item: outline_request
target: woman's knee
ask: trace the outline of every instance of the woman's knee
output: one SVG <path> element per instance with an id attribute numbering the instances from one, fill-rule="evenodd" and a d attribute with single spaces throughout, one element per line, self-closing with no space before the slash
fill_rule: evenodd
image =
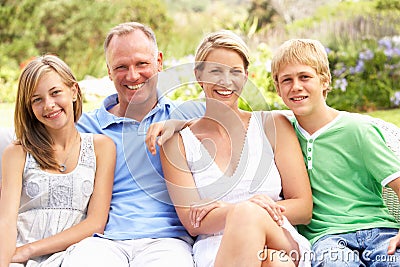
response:
<path id="1" fill-rule="evenodd" d="M 243 201 L 245 202 L 238 203 L 228 212 L 226 220 L 232 223 L 236 223 L 241 225 L 260 224 L 268 223 L 269 221 L 273 222 L 272 218 L 269 215 L 267 211 L 258 205 L 249 201 Z"/>

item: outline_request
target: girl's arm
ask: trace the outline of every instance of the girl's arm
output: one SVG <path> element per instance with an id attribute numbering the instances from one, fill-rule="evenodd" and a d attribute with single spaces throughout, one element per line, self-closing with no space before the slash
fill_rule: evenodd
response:
<path id="1" fill-rule="evenodd" d="M 284 115 L 273 112 L 267 115 L 264 123 L 265 131 L 274 151 L 276 165 L 279 171 L 281 177 L 284 200 L 277 202 L 286 208 L 283 213 L 293 225 L 302 224 L 307 224 L 311 221 L 313 204 L 312 195 L 309 179 L 300 146 L 295 132 L 293 127 Z"/>
<path id="2" fill-rule="evenodd" d="M 116 155 L 116 150 L 114 142 L 108 137 L 103 135 L 94 135 L 94 144 L 96 159 L 96 171 L 94 185 L 94 189 L 90 199 L 86 218 L 80 223 L 53 236 L 34 242 L 25 245 L 19 248 L 15 256 L 15 260 L 22 262 L 34 257 L 62 251 L 85 238 L 91 236 L 95 233 L 103 233 L 105 225 L 107 221 L 111 198 L 114 174 Z"/>
<path id="3" fill-rule="evenodd" d="M 160 149 L 160 154 L 164 176 L 166 180 L 168 190 L 171 198 L 175 206 L 178 215 L 182 223 L 189 233 L 193 236 L 201 234 L 210 234 L 220 232 L 224 227 L 226 214 L 232 205 L 221 202 L 212 202 L 208 204 L 206 200 L 201 200 L 199 195 L 191 172 L 187 164 L 183 142 L 179 133 L 175 133 Z"/>
<path id="4" fill-rule="evenodd" d="M 2 161 L 2 189 L 0 200 L 0 228 L 2 231 L 0 241 L 0 267 L 8 267 L 14 254 L 16 249 L 17 227 L 18 209 L 19 209 L 22 186 L 22 177 L 26 154 L 23 150 L 21 145 L 10 144 L 3 152 Z"/>

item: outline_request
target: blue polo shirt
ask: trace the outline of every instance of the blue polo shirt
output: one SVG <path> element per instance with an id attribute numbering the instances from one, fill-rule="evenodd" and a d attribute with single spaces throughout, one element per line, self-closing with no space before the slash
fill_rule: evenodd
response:
<path id="1" fill-rule="evenodd" d="M 104 134 L 112 138 L 116 145 L 117 155 L 113 191 L 108 222 L 103 236 L 108 239 L 121 240 L 144 238 L 163 238 L 174 237 L 186 239 L 189 235 L 181 224 L 174 207 L 169 197 L 163 176 L 159 153 L 155 156 L 150 154 L 145 145 L 146 131 L 151 123 L 171 119 L 187 120 L 204 115 L 205 107 L 204 103 L 191 101 L 179 102 L 172 101 L 165 97 L 160 97 L 157 104 L 141 122 L 128 118 L 116 116 L 107 111 L 118 103 L 117 93 L 106 98 L 100 108 L 88 113 L 84 113 L 78 122 L 77 127 L 79 131 Z"/>

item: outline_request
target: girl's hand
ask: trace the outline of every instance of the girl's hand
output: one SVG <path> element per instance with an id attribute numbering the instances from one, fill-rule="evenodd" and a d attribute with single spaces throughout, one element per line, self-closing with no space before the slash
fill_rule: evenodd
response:
<path id="1" fill-rule="evenodd" d="M 273 200 L 269 197 L 265 195 L 256 195 L 251 198 L 248 200 L 258 205 L 263 208 L 269 213 L 271 217 L 279 226 L 283 226 L 283 217 L 282 212 L 286 211 L 285 210 L 285 207 L 278 204 Z"/>

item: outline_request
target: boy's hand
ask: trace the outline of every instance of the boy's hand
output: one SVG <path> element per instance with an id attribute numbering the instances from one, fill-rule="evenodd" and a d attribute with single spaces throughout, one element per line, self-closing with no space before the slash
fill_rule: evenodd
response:
<path id="1" fill-rule="evenodd" d="M 389 255 L 393 255 L 395 252 L 397 250 L 395 249 L 400 247 L 400 230 L 399 232 L 396 236 L 391 239 L 390 240 L 388 249 L 388 253 Z"/>

